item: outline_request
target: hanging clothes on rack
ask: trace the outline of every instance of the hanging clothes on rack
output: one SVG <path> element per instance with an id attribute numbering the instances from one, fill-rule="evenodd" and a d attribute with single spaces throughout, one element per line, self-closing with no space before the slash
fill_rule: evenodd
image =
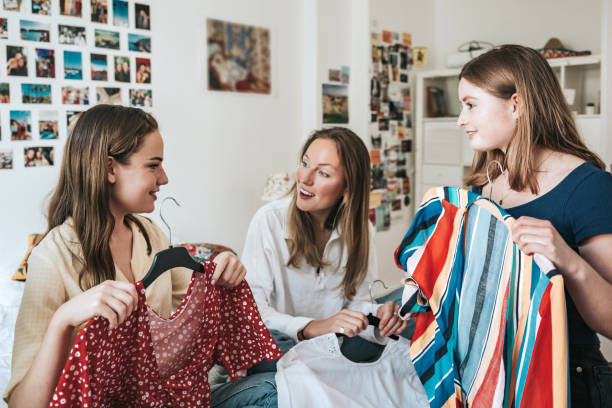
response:
<path id="1" fill-rule="evenodd" d="M 278 393 L 278 406 L 288 408 L 335 407 L 369 408 L 378 407 L 428 408 L 427 396 L 410 360 L 409 341 L 401 337 L 396 341 L 388 341 L 382 354 L 376 361 L 365 363 L 355 363 L 343 356 L 335 333 L 331 333 L 298 343 L 279 360 L 275 377 Z"/>
<path id="2" fill-rule="evenodd" d="M 210 284 L 215 265 L 211 262 L 198 260 L 204 267 L 204 272 L 193 272 L 190 285 L 180 306 L 169 319 L 164 319 L 147 306 L 144 287 L 141 281 L 135 283 L 139 298 L 138 307 L 122 324 L 112 331 L 108 331 L 108 320 L 93 317 L 78 334 L 50 403 L 50 407 L 173 407 L 210 406 L 210 389 L 207 378 L 209 369 L 216 363 L 224 366 L 233 381 L 248 368 L 264 359 L 278 359 L 282 354 L 262 321 L 248 284 L 244 282 L 232 289 L 220 288 Z"/>
<path id="3" fill-rule="evenodd" d="M 411 358 L 424 386 L 432 407 L 454 406 L 519 407 L 568 407 L 568 355 L 565 300 L 562 276 L 547 259 L 539 255 L 529 256 L 519 251 L 511 236 L 512 217 L 491 201 L 466 190 L 440 186 L 427 192 L 410 228 L 396 252 L 396 263 L 408 273 L 400 313 L 403 318 L 416 317 L 416 327 L 410 350 Z"/>

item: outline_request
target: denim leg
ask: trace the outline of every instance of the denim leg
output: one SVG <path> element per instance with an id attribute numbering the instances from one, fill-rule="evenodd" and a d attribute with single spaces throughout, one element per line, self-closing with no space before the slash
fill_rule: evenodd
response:
<path id="1" fill-rule="evenodd" d="M 247 407 L 268 408 L 277 408 L 277 391 L 274 378 L 276 374 L 273 372 L 255 374 L 241 379 L 233 383 L 220 384 L 212 387 L 211 394 L 211 408 L 243 408 Z"/>
<path id="2" fill-rule="evenodd" d="M 272 361 L 263 361 L 248 369 L 246 378 L 243 378 L 233 383 L 227 383 L 213 386 L 211 393 L 211 407 L 226 408 L 240 407 L 277 408 L 277 393 L 275 379 L 277 359 Z M 270 330 L 270 333 L 282 352 L 285 353 L 296 344 L 294 340 L 286 334 L 276 330 Z"/>
<path id="3" fill-rule="evenodd" d="M 284 333 L 277 330 L 270 330 L 270 333 L 282 352 L 284 354 L 296 344 L 293 338 Z M 276 365 L 278 360 L 271 361 L 263 361 L 255 365 L 247 370 L 247 375 L 250 375 L 263 372 L 276 372 Z"/>

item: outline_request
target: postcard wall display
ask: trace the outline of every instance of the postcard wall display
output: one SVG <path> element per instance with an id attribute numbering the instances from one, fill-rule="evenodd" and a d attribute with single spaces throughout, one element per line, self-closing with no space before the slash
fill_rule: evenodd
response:
<path id="1" fill-rule="evenodd" d="M 271 75 L 270 34 L 269 29 L 208 18 L 207 23 L 207 72 L 208 90 L 250 93 L 271 94 Z"/>
<path id="2" fill-rule="evenodd" d="M 410 180 L 413 174 L 412 131 L 412 102 L 410 86 L 410 75 L 414 62 L 411 34 L 384 30 L 380 32 L 372 32 L 370 38 L 371 57 L 370 78 L 370 127 L 369 125 L 371 169 L 370 218 L 377 231 L 388 229 L 394 221 L 408 216 L 412 200 L 410 186 Z"/>
<path id="3" fill-rule="evenodd" d="M 5 67 L 0 73 L 0 170 L 34 172 L 29 168 L 57 166 L 56 154 L 61 154 L 70 126 L 74 125 L 80 113 L 92 105 L 102 103 L 139 107 L 149 111 L 154 106 L 152 88 L 154 64 L 154 34 L 151 28 L 151 10 L 154 3 L 150 0 L 18 0 L 0 0 L 0 58 Z M 230 38 L 230 45 L 238 41 Z"/>

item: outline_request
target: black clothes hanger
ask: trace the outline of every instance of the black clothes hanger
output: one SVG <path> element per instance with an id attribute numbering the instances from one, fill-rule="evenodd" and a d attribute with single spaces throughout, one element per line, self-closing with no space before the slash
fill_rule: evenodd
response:
<path id="1" fill-rule="evenodd" d="M 144 287 L 146 288 L 158 277 L 164 272 L 170 269 L 178 267 L 183 267 L 200 272 L 204 272 L 204 266 L 193 259 L 184 247 L 174 247 L 170 244 L 169 248 L 161 251 L 156 254 L 154 258 L 151 266 L 142 281 Z M 170 199 L 175 202 L 176 205 L 181 206 L 173 197 L 167 197 L 162 202 L 160 209 L 160 218 L 169 230 L 169 239 L 171 244 L 171 228 L 163 217 L 161 210 L 161 208 L 166 200 Z"/>
<path id="2" fill-rule="evenodd" d="M 380 323 L 380 319 L 371 313 L 366 316 L 368 320 L 368 325 L 378 328 Z M 369 291 L 370 299 L 373 304 L 377 304 L 376 303 L 373 298 L 371 290 L 375 283 L 380 282 L 386 290 L 388 288 L 383 281 L 379 279 L 374 281 L 369 285 Z M 399 339 L 398 335 L 393 334 L 388 337 L 394 340 L 398 340 Z M 346 336 L 341 333 L 336 333 L 336 336 L 339 337 Z"/>

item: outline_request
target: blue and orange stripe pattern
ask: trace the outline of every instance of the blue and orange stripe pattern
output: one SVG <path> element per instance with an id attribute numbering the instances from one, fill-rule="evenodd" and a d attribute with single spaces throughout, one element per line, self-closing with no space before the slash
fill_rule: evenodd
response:
<path id="1" fill-rule="evenodd" d="M 514 219 L 500 207 L 490 201 L 467 190 L 440 186 L 427 192 L 411 226 L 395 253 L 396 263 L 405 270 L 407 277 L 403 304 L 399 314 L 404 318 L 416 317 L 416 325 L 410 351 L 414 366 L 424 386 L 432 407 L 568 407 L 568 355 L 565 299 L 562 276 L 549 261 L 538 255 L 534 257 L 522 253 L 512 241 L 511 228 Z"/>

